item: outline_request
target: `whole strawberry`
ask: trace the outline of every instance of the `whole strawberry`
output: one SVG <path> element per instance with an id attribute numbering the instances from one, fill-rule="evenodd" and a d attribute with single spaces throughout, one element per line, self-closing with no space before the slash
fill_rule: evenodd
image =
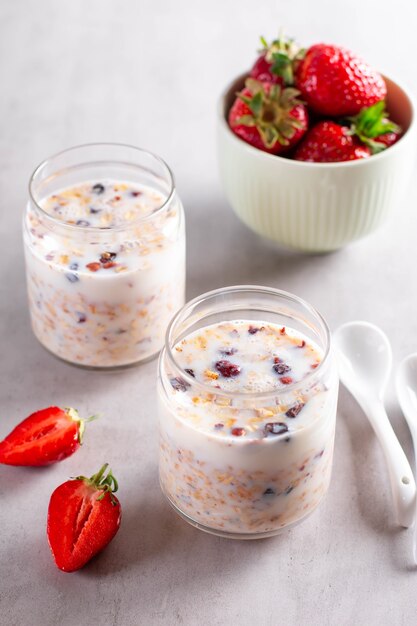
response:
<path id="1" fill-rule="evenodd" d="M 240 92 L 230 110 L 228 118 L 230 129 L 244 141 L 261 150 L 274 154 L 285 152 L 297 144 L 308 128 L 308 116 L 306 107 L 298 99 L 299 92 L 291 87 L 283 88 L 279 85 L 248 78 L 245 84 L 245 88 Z"/>
<path id="2" fill-rule="evenodd" d="M 270 44 L 261 36 L 261 42 L 264 48 L 251 70 L 250 77 L 263 82 L 269 82 L 282 85 L 290 86 L 294 84 L 294 69 L 302 57 L 305 51 L 300 49 L 294 40 L 281 36 Z"/>
<path id="3" fill-rule="evenodd" d="M 385 83 L 381 75 L 347 49 L 333 45 L 319 43 L 309 48 L 306 53 L 296 72 L 295 84 L 301 93 L 308 106 L 317 113 L 328 116 L 339 116 L 356 115 L 362 109 L 384 99 L 387 92 Z"/>
<path id="4" fill-rule="evenodd" d="M 316 124 L 307 134 L 294 153 L 295 160 L 318 162 L 338 162 L 366 158 L 385 149 L 397 141 L 401 134 L 401 129 L 389 119 L 384 102 L 379 102 L 363 110 L 356 116 L 351 118 L 343 125 L 330 121 L 322 121 Z"/>
<path id="5" fill-rule="evenodd" d="M 294 155 L 295 160 L 315 162 L 336 162 L 354 160 L 365 158 L 371 156 L 371 150 L 360 142 L 359 139 L 351 135 L 348 127 L 342 126 L 332 121 L 321 121 L 314 126 L 307 134 L 304 140 L 297 148 Z"/>
<path id="6" fill-rule="evenodd" d="M 111 541 L 119 529 L 121 517 L 121 509 L 120 504 L 114 493 L 119 488 L 116 480 L 110 471 L 106 474 L 108 464 L 104 464 L 98 473 L 89 478 L 82 476 L 67 481 L 56 488 L 51 497 L 48 510 L 47 529 L 48 540 L 55 561 L 58 568 L 66 572 L 72 572 L 82 567 Z"/>

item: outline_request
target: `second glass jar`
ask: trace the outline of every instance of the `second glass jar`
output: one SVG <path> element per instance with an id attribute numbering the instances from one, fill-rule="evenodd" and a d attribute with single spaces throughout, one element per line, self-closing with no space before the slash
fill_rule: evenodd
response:
<path id="1" fill-rule="evenodd" d="M 40 342 L 52 353 L 64 360 L 81 366 L 97 368 L 114 368 L 132 365 L 154 356 L 162 347 L 167 326 L 172 316 L 184 304 L 185 286 L 185 229 L 183 208 L 176 192 L 171 171 L 159 157 L 134 147 L 115 144 L 91 144 L 67 150 L 44 162 L 35 170 L 30 182 L 30 198 L 24 218 L 24 236 L 29 303 L 33 330 Z"/>

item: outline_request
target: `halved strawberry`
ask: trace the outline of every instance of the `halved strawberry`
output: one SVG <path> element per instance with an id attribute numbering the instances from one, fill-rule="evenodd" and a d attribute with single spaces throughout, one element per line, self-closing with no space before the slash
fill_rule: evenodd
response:
<path id="1" fill-rule="evenodd" d="M 259 149 L 274 154 L 282 153 L 295 145 L 305 133 L 308 126 L 308 116 L 306 108 L 298 98 L 299 92 L 291 87 L 283 88 L 279 85 L 248 78 L 245 83 L 245 88 L 240 92 L 230 110 L 228 118 L 229 124 L 233 132 L 246 142 Z"/>
<path id="2" fill-rule="evenodd" d="M 118 484 L 111 471 L 105 475 L 108 466 L 106 462 L 98 472 L 89 478 L 82 476 L 71 479 L 57 487 L 51 497 L 48 510 L 47 533 L 49 544 L 55 561 L 58 568 L 66 572 L 71 572 L 79 569 L 104 548 L 113 538 L 120 527 L 121 515 L 121 507 L 117 498 L 113 494 L 118 490 Z"/>
<path id="3" fill-rule="evenodd" d="M 342 116 L 358 114 L 360 110 L 386 98 L 387 91 L 385 82 L 381 75 L 350 51 L 339 46 L 320 43 L 310 47 L 298 67 L 296 73 L 295 85 L 300 91 L 308 106 L 317 113 L 327 116 Z"/>
<path id="4" fill-rule="evenodd" d="M 293 39 L 281 36 L 270 44 L 261 36 L 261 41 L 263 48 L 260 55 L 251 70 L 250 77 L 263 82 L 269 82 L 277 84 L 290 86 L 294 84 L 294 70 L 303 57 L 305 50 L 300 49 Z"/>
<path id="5" fill-rule="evenodd" d="M 94 416 L 86 420 L 81 419 L 75 409 L 69 408 L 64 409 L 54 406 L 36 412 L 32 414 L 15 427 L 13 431 L 0 443 L 0 463 L 9 465 L 22 466 L 44 466 L 64 459 L 74 453 L 81 446 L 86 421 L 91 421 Z"/>

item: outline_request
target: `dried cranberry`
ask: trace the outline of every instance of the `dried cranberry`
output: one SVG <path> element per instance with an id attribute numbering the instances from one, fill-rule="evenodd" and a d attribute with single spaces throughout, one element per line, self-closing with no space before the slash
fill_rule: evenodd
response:
<path id="1" fill-rule="evenodd" d="M 193 369 L 189 368 L 185 368 L 184 372 L 185 371 L 188 374 L 194 378 L 195 378 L 195 374 Z"/>
<path id="2" fill-rule="evenodd" d="M 173 388 L 177 391 L 185 392 L 190 385 L 185 380 L 178 376 L 171 379 L 170 378 L 170 382 Z"/>
<path id="3" fill-rule="evenodd" d="M 251 334 L 253 335 L 260 331 L 264 330 L 264 327 L 257 327 L 250 325 L 248 329 L 249 334 Z"/>
<path id="4" fill-rule="evenodd" d="M 281 422 L 273 422 L 265 424 L 264 431 L 266 436 L 270 434 L 275 435 L 279 435 L 288 432 L 288 427 L 285 423 Z"/>
<path id="5" fill-rule="evenodd" d="M 284 325 L 280 330 L 280 334 L 283 335 L 287 334 L 286 333 L 286 329 Z"/>
<path id="6" fill-rule="evenodd" d="M 299 348 L 304 348 L 306 344 L 305 340 L 302 340 L 301 344 L 298 345 Z"/>
<path id="7" fill-rule="evenodd" d="M 132 189 L 131 194 L 133 197 L 137 197 L 143 194 L 142 193 L 141 191 L 133 190 Z"/>
<path id="8" fill-rule="evenodd" d="M 102 263 L 102 267 L 105 269 L 109 269 L 116 266 L 118 264 L 112 261 L 110 261 L 108 262 Z"/>
<path id="9" fill-rule="evenodd" d="M 234 377 L 240 374 L 241 369 L 239 365 L 234 364 L 229 361 L 225 360 L 219 360 L 215 365 L 216 368 L 224 378 Z"/>
<path id="10" fill-rule="evenodd" d="M 282 384 L 287 385 L 291 384 L 293 383 L 293 379 L 291 377 L 287 376 L 286 377 L 282 377 L 279 379 Z"/>
<path id="11" fill-rule="evenodd" d="M 100 184 L 102 183 L 97 183 L 92 187 L 92 191 L 96 194 L 100 195 L 100 194 L 104 193 L 105 189 L 104 185 Z"/>
<path id="12" fill-rule="evenodd" d="M 86 265 L 86 266 L 90 271 L 95 272 L 99 270 L 101 266 L 100 263 L 96 262 L 92 262 Z"/>
<path id="13" fill-rule="evenodd" d="M 231 434 L 234 436 L 244 436 L 246 435 L 246 431 L 244 428 L 238 427 L 236 427 L 231 430 Z"/>
<path id="14" fill-rule="evenodd" d="M 303 403 L 298 403 L 292 407 L 286 412 L 286 416 L 290 418 L 295 418 L 300 412 L 303 408 L 305 404 Z"/>
<path id="15" fill-rule="evenodd" d="M 288 365 L 284 363 L 280 362 L 273 364 L 273 369 L 277 374 L 282 375 L 290 371 L 291 371 L 291 367 Z"/>

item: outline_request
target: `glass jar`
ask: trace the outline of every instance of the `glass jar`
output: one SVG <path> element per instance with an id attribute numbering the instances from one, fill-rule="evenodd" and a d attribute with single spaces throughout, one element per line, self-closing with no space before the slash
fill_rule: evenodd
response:
<path id="1" fill-rule="evenodd" d="M 163 160 L 149 152 L 134 147 L 115 144 L 92 144 L 69 149 L 43 162 L 32 175 L 29 186 L 30 198 L 24 217 L 24 241 L 29 305 L 33 330 L 41 344 L 59 358 L 76 365 L 94 368 L 114 368 L 132 365 L 154 356 L 163 346 L 165 332 L 172 315 L 184 304 L 185 284 L 185 228 L 183 207 L 175 189 L 172 173 Z"/>
<path id="2" fill-rule="evenodd" d="M 321 315 L 306 302 L 286 292 L 255 286 L 236 286 L 210 292 L 195 299 L 178 312 L 169 325 L 165 346 L 160 356 L 158 388 L 159 404 L 160 452 L 159 466 L 161 487 L 170 504 L 186 521 L 203 530 L 226 537 L 245 539 L 271 536 L 300 521 L 315 509 L 328 489 L 332 464 L 338 389 L 338 377 L 330 346 L 330 332 Z M 187 368 L 182 362 L 184 350 L 202 350 L 197 358 L 213 363 L 209 337 L 218 338 L 227 331 L 229 337 L 242 336 L 242 328 L 247 328 L 245 341 L 253 341 L 252 334 L 259 338 L 265 332 L 285 334 L 292 350 L 304 349 L 297 353 L 297 358 L 308 359 L 315 350 L 321 357 L 310 366 L 307 374 L 298 382 L 287 376 L 280 378 L 279 388 L 262 391 L 218 388 L 209 378 L 220 380 L 222 369 L 228 363 L 229 371 L 222 371 L 227 376 L 234 376 L 241 368 L 230 363 L 244 348 L 233 348 L 233 339 L 221 350 L 222 360 L 205 370 L 206 382 L 197 376 L 192 361 Z M 274 375 L 285 365 L 277 355 L 268 367 Z"/>

